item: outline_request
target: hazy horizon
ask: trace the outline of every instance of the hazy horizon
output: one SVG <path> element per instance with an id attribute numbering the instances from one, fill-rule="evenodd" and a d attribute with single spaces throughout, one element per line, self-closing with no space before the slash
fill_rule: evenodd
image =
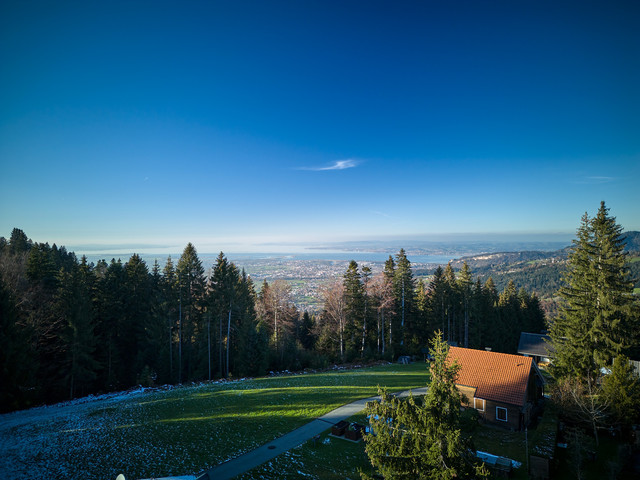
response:
<path id="1" fill-rule="evenodd" d="M 575 232 L 585 211 L 594 215 L 603 199 L 625 230 L 640 230 L 640 115 L 640 1 L 585 4 L 499 1 L 457 4 L 429 2 L 321 2 L 271 1 L 159 3 L 114 1 L 106 3 L 0 2 L 0 106 L 0 232 L 6 235 L 16 226 L 35 240 L 67 245 L 132 245 L 181 250 L 190 241 L 200 250 L 249 249 L 404 237 L 446 235 Z"/>
<path id="2" fill-rule="evenodd" d="M 203 244 L 192 243 L 200 255 L 216 255 L 222 252 L 226 255 L 285 255 L 289 254 L 322 255 L 333 253 L 397 253 L 401 248 L 413 255 L 439 255 L 444 251 L 454 253 L 459 256 L 463 254 L 502 251 L 538 250 L 551 251 L 563 248 L 570 245 L 574 234 L 557 234 L 513 235 L 489 234 L 481 235 L 441 235 L 429 237 L 404 237 L 380 239 L 354 240 L 342 242 L 302 243 L 252 245 L 248 244 L 235 245 Z M 78 255 L 96 256 L 103 255 L 130 255 L 134 253 L 148 255 L 171 255 L 174 259 L 180 256 L 186 245 L 134 244 L 77 244 L 63 245 Z"/>

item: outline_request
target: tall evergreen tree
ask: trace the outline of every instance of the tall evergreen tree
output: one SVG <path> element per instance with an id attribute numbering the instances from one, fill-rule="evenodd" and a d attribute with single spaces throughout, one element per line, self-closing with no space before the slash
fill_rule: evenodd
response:
<path id="1" fill-rule="evenodd" d="M 92 282 L 92 273 L 84 258 L 82 265 L 69 272 L 62 270 L 59 275 L 59 285 L 56 297 L 56 309 L 62 320 L 64 327 L 61 340 L 65 343 L 66 358 L 65 367 L 66 373 L 65 378 L 69 393 L 69 398 L 73 398 L 77 393 L 86 394 L 89 390 L 93 381 L 96 377 L 97 364 L 94 357 L 95 341 L 90 291 Z"/>
<path id="2" fill-rule="evenodd" d="M 508 353 L 516 353 L 522 324 L 521 319 L 520 303 L 514 281 L 510 279 L 504 290 L 500 293 L 498 301 L 498 327 L 495 332 L 493 348 L 498 351 Z"/>
<path id="3" fill-rule="evenodd" d="M 447 287 L 444 275 L 444 269 L 439 265 L 435 270 L 429 285 L 428 307 L 429 323 L 432 331 L 439 330 L 442 332 L 446 339 L 449 339 L 447 327 L 447 310 L 446 306 L 447 298 Z"/>
<path id="4" fill-rule="evenodd" d="M 463 333 L 461 336 L 462 340 L 462 344 L 466 349 L 469 345 L 469 331 L 472 285 L 472 281 L 471 270 L 466 261 L 464 261 L 457 280 L 457 286 L 460 293 L 460 298 L 463 315 Z"/>
<path id="5" fill-rule="evenodd" d="M 458 307 L 457 282 L 454 270 L 450 262 L 449 262 L 445 268 L 443 273 L 444 283 L 445 309 L 447 324 L 446 337 L 448 341 L 452 342 L 459 343 L 459 339 L 456 326 L 457 324 Z"/>
<path id="6" fill-rule="evenodd" d="M 126 367 L 121 373 L 121 377 L 129 386 L 140 383 L 138 378 L 145 366 L 144 354 L 148 345 L 147 330 L 151 323 L 152 299 L 152 287 L 148 267 L 139 255 L 133 254 L 124 266 L 125 279 L 124 316 L 121 320 L 121 335 L 119 345 L 119 355 Z"/>
<path id="7" fill-rule="evenodd" d="M 349 264 L 347 270 L 343 276 L 344 307 L 345 307 L 346 322 L 344 330 L 345 340 L 345 346 L 348 357 L 354 354 L 362 344 L 362 339 L 361 334 L 364 322 L 364 313 L 365 297 L 364 288 L 358 266 L 356 262 L 352 260 Z"/>
<path id="8" fill-rule="evenodd" d="M 560 292 L 563 302 L 558 316 L 551 327 L 550 334 L 555 349 L 554 374 L 559 377 L 568 376 L 593 381 L 599 374 L 601 368 L 611 366 L 613 358 L 638 341 L 638 302 L 633 296 L 633 287 L 626 265 L 622 228 L 609 213 L 608 209 L 602 201 L 597 214 L 592 220 L 585 212 L 572 246 L 564 278 L 565 283 Z"/>
<path id="9" fill-rule="evenodd" d="M 236 300 L 239 322 L 238 331 L 235 337 L 237 343 L 235 361 L 237 372 L 240 376 L 249 375 L 255 376 L 263 374 L 267 369 L 268 335 L 258 320 L 256 309 L 257 299 L 252 279 L 243 270 L 240 279 L 236 296 Z"/>
<path id="10" fill-rule="evenodd" d="M 439 331 L 431 343 L 430 353 L 433 359 L 431 367 L 431 380 L 426 398 L 418 400 L 411 395 L 407 401 L 392 397 L 383 390 L 381 402 L 372 402 L 366 405 L 372 431 L 365 436 L 365 449 L 372 464 L 385 479 L 442 479 L 487 477 L 486 469 L 476 466 L 472 444 L 462 436 L 459 425 L 461 395 L 455 385 L 459 365 L 447 362 L 448 346 Z"/>
<path id="11" fill-rule="evenodd" d="M 421 346 L 423 333 L 415 321 L 415 282 L 411 268 L 411 264 L 406 255 L 405 249 L 401 249 L 396 257 L 396 268 L 394 274 L 394 290 L 396 298 L 397 310 L 400 322 L 399 343 L 411 352 L 416 354 Z"/>
<path id="12" fill-rule="evenodd" d="M 372 349 L 373 345 L 373 337 L 371 333 L 371 320 L 372 314 L 370 294 L 370 287 L 372 271 L 369 266 L 363 266 L 361 270 L 361 274 L 363 290 L 363 297 L 364 305 L 362 330 L 361 357 L 364 356 L 366 349 Z"/>
<path id="13" fill-rule="evenodd" d="M 238 318 L 232 318 L 234 313 L 237 313 L 237 306 L 236 291 L 239 286 L 239 273 L 234 264 L 229 262 L 224 254 L 220 251 L 213 269 L 209 284 L 209 303 L 210 311 L 209 320 L 213 315 L 214 323 L 218 325 L 219 374 L 228 378 L 230 368 L 229 363 L 231 344 L 232 319 L 234 330 L 238 322 Z M 208 343 L 210 345 L 210 333 Z"/>
<path id="14" fill-rule="evenodd" d="M 175 345 L 177 342 L 177 338 L 178 325 L 180 321 L 181 311 L 178 276 L 170 255 L 165 264 L 161 281 L 161 291 L 162 305 L 161 309 L 166 319 L 166 327 L 167 331 L 166 342 L 167 348 L 164 357 L 168 359 L 168 377 L 170 382 L 174 382 L 178 379 L 175 374 L 176 369 L 174 365 L 176 364 Z"/>
<path id="15" fill-rule="evenodd" d="M 185 379 L 192 380 L 197 363 L 195 344 L 197 336 L 201 329 L 205 304 L 205 280 L 204 269 L 193 244 L 188 243 L 183 252 L 177 264 L 177 274 L 178 278 L 180 311 L 179 315 L 178 376 L 180 383 Z"/>
<path id="16" fill-rule="evenodd" d="M 25 407 L 33 399 L 29 397 L 29 392 L 33 386 L 36 371 L 33 359 L 33 353 L 29 345 L 30 333 L 20 321 L 15 302 L 9 290 L 5 285 L 0 274 L 0 386 L 0 412 L 9 411 Z"/>
<path id="17" fill-rule="evenodd" d="M 8 245 L 10 252 L 14 254 L 18 254 L 27 252 L 31 247 L 32 242 L 28 238 L 24 231 L 15 227 L 12 231 Z"/>

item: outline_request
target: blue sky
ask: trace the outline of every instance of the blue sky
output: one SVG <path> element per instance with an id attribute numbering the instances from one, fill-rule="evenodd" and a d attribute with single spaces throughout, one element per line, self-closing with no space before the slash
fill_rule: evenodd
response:
<path id="1" fill-rule="evenodd" d="M 238 1 L 218 2 L 42 2 L 2 1 L 0 5 L 0 234 L 7 237 L 15 226 L 35 240 L 68 245 L 134 245 L 142 250 L 157 246 L 178 252 L 190 240 L 202 251 L 273 250 L 273 244 L 371 239 L 393 236 L 422 237 L 443 234 L 538 234 L 574 232 L 584 211 L 594 214 L 603 199 L 626 230 L 640 230 L 640 13 L 639 2 L 477 2 Z"/>

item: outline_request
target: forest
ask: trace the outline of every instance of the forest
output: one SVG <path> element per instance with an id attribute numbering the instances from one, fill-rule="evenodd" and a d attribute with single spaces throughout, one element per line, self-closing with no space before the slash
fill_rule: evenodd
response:
<path id="1" fill-rule="evenodd" d="M 456 273 L 450 264 L 436 269 L 429 283 L 416 279 L 403 249 L 386 261 L 383 272 L 377 275 L 352 260 L 342 277 L 328 282 L 321 291 L 322 313 L 314 314 L 298 310 L 291 298 L 291 287 L 281 279 L 255 286 L 251 278 L 221 253 L 211 271 L 206 274 L 195 247 L 190 242 L 176 262 L 170 256 L 162 269 L 157 262 L 149 267 L 136 253 L 125 262 L 99 260 L 95 265 L 60 246 L 34 242 L 20 229 L 14 228 L 9 239 L 0 237 L 0 411 L 8 411 L 93 394 L 126 389 L 138 385 L 151 386 L 263 375 L 273 371 L 324 368 L 336 363 L 394 360 L 400 355 L 423 356 L 435 331 L 442 331 L 446 340 L 465 346 L 515 354 L 521 331 L 538 332 L 545 328 L 545 318 L 537 297 L 509 282 L 500 293 L 491 277 L 482 282 L 466 264 Z"/>

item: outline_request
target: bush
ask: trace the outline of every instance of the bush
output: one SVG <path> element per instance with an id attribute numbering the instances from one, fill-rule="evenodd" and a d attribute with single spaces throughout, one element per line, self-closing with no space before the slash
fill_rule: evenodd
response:
<path id="1" fill-rule="evenodd" d="M 145 365 L 141 372 L 136 376 L 136 383 L 144 387 L 151 387 L 155 385 L 155 381 L 157 378 L 157 374 L 147 365 Z"/>
<path id="2" fill-rule="evenodd" d="M 471 434 L 475 432 L 479 424 L 480 418 L 480 414 L 476 409 L 472 408 L 466 408 L 462 413 L 460 419 L 460 426 L 462 431 L 468 434 Z"/>

